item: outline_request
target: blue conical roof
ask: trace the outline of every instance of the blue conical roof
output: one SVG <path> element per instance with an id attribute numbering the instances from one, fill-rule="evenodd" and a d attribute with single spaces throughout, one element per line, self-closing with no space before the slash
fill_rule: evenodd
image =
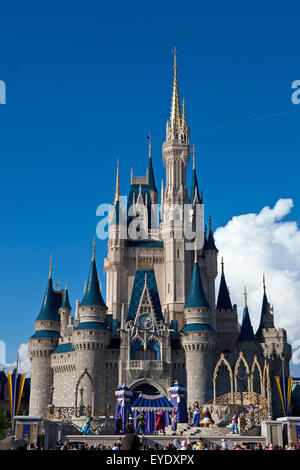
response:
<path id="1" fill-rule="evenodd" d="M 193 207 L 196 191 L 197 189 L 197 194 L 200 201 L 200 196 L 198 184 L 196 170 L 195 168 L 193 169 L 192 178 L 191 190 L 190 199 L 190 203 Z"/>
<path id="2" fill-rule="evenodd" d="M 253 331 L 253 327 L 252 327 L 248 309 L 247 305 L 244 309 L 243 314 L 242 324 L 241 331 L 239 336 L 238 341 L 256 341 L 256 338 Z"/>
<path id="3" fill-rule="evenodd" d="M 71 309 L 70 303 L 69 300 L 68 289 L 67 286 L 64 292 L 63 302 L 62 303 L 61 308 L 67 308 Z"/>
<path id="4" fill-rule="evenodd" d="M 41 320 L 60 321 L 60 319 L 57 306 L 56 307 L 55 302 L 53 290 L 52 278 L 50 277 L 48 280 L 41 309 L 38 316 L 35 320 Z"/>
<path id="5" fill-rule="evenodd" d="M 267 298 L 266 292 L 264 291 L 262 306 L 261 313 L 260 323 L 257 331 L 256 334 L 257 337 L 261 335 L 262 331 L 262 329 L 273 328 L 274 328 L 274 319 L 273 315 L 270 311 L 270 305 Z"/>
<path id="6" fill-rule="evenodd" d="M 211 250 L 218 251 L 218 250 L 215 245 L 212 229 L 209 230 L 209 235 L 204 247 L 205 252 L 206 251 Z"/>
<path id="7" fill-rule="evenodd" d="M 222 272 L 219 290 L 217 304 L 217 309 L 222 310 L 220 309 L 228 310 L 232 310 L 232 306 L 231 301 L 228 290 L 225 278 L 224 273 Z"/>
<path id="8" fill-rule="evenodd" d="M 95 260 L 93 258 L 91 265 L 88 279 L 85 293 L 80 306 L 102 306 L 106 307 L 105 303 L 102 297 L 99 284 L 97 271 L 96 264 Z"/>
<path id="9" fill-rule="evenodd" d="M 148 173 L 149 189 L 154 191 L 157 192 L 157 190 L 156 188 L 154 174 L 152 162 L 152 158 L 151 157 L 149 158 Z"/>
<path id="10" fill-rule="evenodd" d="M 187 301 L 185 305 L 185 308 L 192 307 L 203 307 L 210 308 L 210 307 L 206 299 L 203 287 L 199 270 L 198 264 L 196 261 L 194 264 L 192 277 L 189 295 Z"/>

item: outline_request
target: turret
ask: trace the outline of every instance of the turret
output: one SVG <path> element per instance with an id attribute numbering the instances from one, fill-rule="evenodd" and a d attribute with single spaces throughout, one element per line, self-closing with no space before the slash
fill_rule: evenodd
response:
<path id="1" fill-rule="evenodd" d="M 211 309 L 205 295 L 199 270 L 197 258 L 197 251 L 195 246 L 195 257 L 189 295 L 184 307 L 185 321 L 185 325 L 181 332 L 181 339 L 186 358 L 187 392 L 188 404 L 191 405 L 196 400 L 202 405 L 212 398 L 213 391 L 212 384 L 214 360 L 217 338 L 216 333 L 212 325 Z"/>
<path id="2" fill-rule="evenodd" d="M 218 272 L 217 264 L 218 250 L 216 247 L 213 234 L 212 227 L 212 220 L 210 216 L 209 221 L 209 232 L 207 240 L 204 242 L 204 246 L 203 250 L 204 260 L 208 281 L 208 290 L 207 295 L 209 303 L 213 310 L 213 325 L 215 329 L 216 327 L 215 301 L 215 280 L 217 276 Z"/>
<path id="3" fill-rule="evenodd" d="M 216 310 L 216 323 L 217 331 L 219 336 L 220 346 L 221 351 L 230 350 L 235 348 L 237 339 L 240 333 L 237 315 L 237 310 L 236 305 L 232 306 L 232 305 L 227 285 L 224 272 L 224 263 L 222 257 L 221 266 L 221 277 L 218 296 Z"/>
<path id="4" fill-rule="evenodd" d="M 243 351 L 250 351 L 256 353 L 258 349 L 258 342 L 254 334 L 253 329 L 250 318 L 247 302 L 247 292 L 245 286 L 244 291 L 244 306 L 242 322 L 240 334 L 238 338 L 237 344 L 239 349 Z"/>
<path id="5" fill-rule="evenodd" d="M 263 276 L 263 297 L 261 313 L 260 322 L 258 329 L 256 333 L 256 336 L 259 341 L 263 340 L 262 331 L 264 329 L 269 330 L 267 329 L 275 328 L 274 325 L 274 320 L 273 309 L 271 309 L 270 305 L 267 298 L 265 280 L 265 276 Z"/>
<path id="6" fill-rule="evenodd" d="M 76 382 L 78 385 L 75 400 L 76 413 L 78 414 L 79 398 L 91 414 L 103 414 L 105 410 L 105 351 L 110 341 L 111 333 L 108 327 L 106 314 L 107 308 L 101 294 L 98 277 L 95 258 L 95 239 L 94 237 L 93 248 L 93 255 L 86 288 L 83 298 L 79 306 L 79 323 L 73 331 L 72 342 L 76 351 Z M 79 396 L 79 387 L 83 389 L 81 399 Z"/>
<path id="7" fill-rule="evenodd" d="M 29 340 L 29 353 L 31 361 L 31 371 L 32 369 L 31 382 L 30 401 L 29 414 L 33 416 L 45 416 L 47 407 L 51 401 L 51 389 L 53 382 L 53 374 L 50 365 L 51 355 L 58 343 L 60 337 L 60 318 L 58 312 L 58 303 L 53 290 L 52 275 L 52 258 L 51 256 L 49 276 L 41 309 L 34 323 L 35 333 Z"/>
<path id="8" fill-rule="evenodd" d="M 61 336 L 70 336 L 71 330 L 70 332 L 70 327 L 74 326 L 73 325 L 73 318 L 71 315 L 71 306 L 69 300 L 68 288 L 68 284 L 66 282 L 66 287 L 64 293 L 63 301 L 59 310 L 60 319 L 61 323 Z"/>

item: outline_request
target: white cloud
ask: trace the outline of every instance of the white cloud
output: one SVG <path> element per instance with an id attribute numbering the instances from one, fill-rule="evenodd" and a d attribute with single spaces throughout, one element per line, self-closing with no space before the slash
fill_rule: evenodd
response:
<path id="1" fill-rule="evenodd" d="M 31 363 L 30 358 L 28 354 L 28 343 L 21 343 L 18 350 L 18 372 L 21 373 L 26 373 L 27 377 L 31 376 Z M 5 371 L 8 372 L 12 372 L 12 371 L 16 366 L 16 362 L 14 363 L 5 365 Z"/>
<path id="2" fill-rule="evenodd" d="M 265 207 L 257 214 L 251 213 L 233 217 L 225 226 L 217 229 L 214 235 L 220 256 L 224 257 L 226 281 L 229 287 L 232 302 L 237 304 L 241 316 L 243 301 L 243 287 L 247 285 L 248 299 L 248 305 L 253 326 L 255 332 L 259 324 L 263 290 L 262 281 L 263 272 L 265 274 L 268 300 L 274 307 L 275 328 L 285 328 L 290 342 L 300 340 L 300 324 L 299 320 L 300 298 L 300 231 L 297 226 L 296 222 L 282 220 L 293 208 L 293 199 L 279 199 L 273 208 Z M 299 355 L 296 348 L 293 358 L 294 365 L 300 363 Z M 295 343 L 293 350 L 299 344 Z"/>

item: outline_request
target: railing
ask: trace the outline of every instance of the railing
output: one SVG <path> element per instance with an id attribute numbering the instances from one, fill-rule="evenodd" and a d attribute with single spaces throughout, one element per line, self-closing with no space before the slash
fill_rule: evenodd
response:
<path id="1" fill-rule="evenodd" d="M 239 424 L 241 432 L 245 432 L 255 426 L 259 426 L 263 420 L 268 419 L 269 413 L 268 401 L 267 398 L 255 392 L 234 392 L 233 394 L 229 392 L 229 393 L 217 397 L 214 404 L 219 405 L 229 405 L 231 404 L 243 406 L 252 405 L 258 408 L 254 408 L 254 413 L 251 421 L 251 416 L 248 412 L 243 416 L 239 416 Z M 207 403 L 208 404 L 213 404 L 213 399 Z"/>
<path id="2" fill-rule="evenodd" d="M 243 416 L 239 416 L 239 423 L 240 431 L 243 433 L 256 426 L 260 426 L 262 421 L 264 421 L 269 418 L 268 417 L 268 410 L 263 408 L 259 408 L 261 409 L 255 409 L 253 414 L 253 418 L 252 421 L 249 413 Z"/>
<path id="3" fill-rule="evenodd" d="M 128 368 L 134 370 L 149 370 L 147 369 L 163 370 L 163 361 L 147 360 L 131 360 L 129 363 Z"/>
<path id="4" fill-rule="evenodd" d="M 264 408 L 268 409 L 268 399 L 259 394 L 255 392 L 234 392 L 232 395 L 230 392 L 220 396 L 216 398 L 215 404 L 225 405 L 229 404 L 250 405 L 250 404 L 258 406 L 260 408 Z M 211 404 L 213 403 L 213 399 L 207 403 Z"/>

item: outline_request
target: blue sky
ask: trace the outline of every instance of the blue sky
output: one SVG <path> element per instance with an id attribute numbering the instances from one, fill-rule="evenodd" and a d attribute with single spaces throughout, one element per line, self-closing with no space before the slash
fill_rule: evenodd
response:
<path id="1" fill-rule="evenodd" d="M 300 107 L 291 103 L 291 82 L 299 78 L 300 2 L 185 1 L 115 2 L 110 5 L 88 1 L 57 1 L 11 1 L 1 5 L 0 24 L 0 77 L 7 85 L 7 105 L 0 105 L 1 207 L 0 249 L 1 321 L 0 339 L 7 343 L 7 361 L 14 361 L 18 346 L 33 333 L 33 322 L 39 311 L 47 278 L 50 254 L 54 257 L 53 265 L 54 279 L 62 285 L 68 280 L 72 305 L 83 295 L 83 285 L 88 273 L 94 232 L 97 224 L 96 209 L 100 203 L 113 202 L 116 162 L 120 160 L 121 193 L 127 195 L 132 165 L 136 175 L 145 174 L 147 162 L 147 135 L 151 132 L 155 175 L 158 188 L 164 174 L 161 152 L 170 105 L 172 78 L 172 46 L 177 46 L 180 95 L 185 98 L 188 123 L 191 128 L 191 143 L 195 145 L 199 183 L 204 192 L 205 213 L 212 216 L 214 227 L 222 226 L 234 215 L 258 211 L 265 205 L 273 206 L 280 197 L 293 198 L 295 206 L 290 217 L 298 222 L 300 217 L 299 172 L 299 137 Z M 97 241 L 96 252 L 99 274 L 104 284 L 103 261 L 106 251 L 106 242 Z"/>

